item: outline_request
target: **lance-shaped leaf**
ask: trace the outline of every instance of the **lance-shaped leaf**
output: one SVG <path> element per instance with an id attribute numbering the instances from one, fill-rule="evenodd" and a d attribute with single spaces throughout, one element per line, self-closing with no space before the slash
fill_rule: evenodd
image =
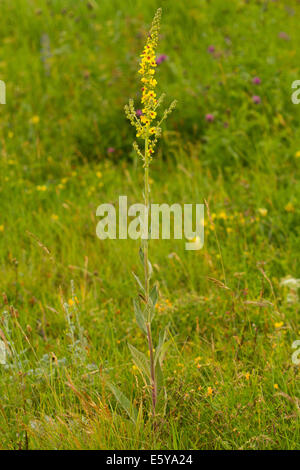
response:
<path id="1" fill-rule="evenodd" d="M 155 284 L 151 290 L 150 294 L 150 298 L 153 308 L 155 308 L 158 298 L 158 290 L 156 285 Z"/>
<path id="2" fill-rule="evenodd" d="M 155 373 L 157 389 L 157 395 L 159 396 L 160 393 L 163 388 L 164 384 L 163 374 L 162 371 L 159 361 L 158 361 L 155 367 Z"/>
<path id="3" fill-rule="evenodd" d="M 143 247 L 140 247 L 139 252 L 140 259 L 143 266 L 144 266 L 144 252 L 142 248 Z M 149 278 L 150 278 L 153 272 L 152 264 L 151 263 L 149 259 L 148 260 L 148 274 Z"/>
<path id="4" fill-rule="evenodd" d="M 135 407 L 134 406 L 126 396 L 121 392 L 119 388 L 118 388 L 114 385 L 108 382 L 107 381 L 107 386 L 109 387 L 111 391 L 114 395 L 117 401 L 122 407 L 126 412 L 131 420 L 135 423 L 136 423 L 138 415 L 138 413 Z"/>
<path id="5" fill-rule="evenodd" d="M 141 309 L 138 299 L 134 299 L 133 302 L 134 306 L 134 310 L 137 323 L 141 329 L 145 334 L 147 334 L 147 330 L 145 320 L 144 315 Z"/>
<path id="6" fill-rule="evenodd" d="M 160 365 L 162 362 L 167 349 L 171 343 L 171 339 L 167 341 L 166 340 L 167 334 L 167 330 L 165 329 L 166 330 L 162 330 L 159 335 L 159 339 L 157 347 L 155 353 L 155 366 L 159 361 Z"/>
<path id="7" fill-rule="evenodd" d="M 150 377 L 150 366 L 149 361 L 145 355 L 145 354 L 137 350 L 135 347 L 128 343 L 128 346 L 130 350 L 135 364 L 141 372 L 142 372 L 147 383 L 149 383 Z"/>
<path id="8" fill-rule="evenodd" d="M 142 283 L 137 275 L 133 272 L 132 273 L 139 286 L 143 293 L 144 291 L 145 293 L 145 290 Z"/>

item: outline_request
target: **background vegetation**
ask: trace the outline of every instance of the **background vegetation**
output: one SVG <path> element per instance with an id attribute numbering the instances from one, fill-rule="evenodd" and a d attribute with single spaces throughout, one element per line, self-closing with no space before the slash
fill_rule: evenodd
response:
<path id="1" fill-rule="evenodd" d="M 299 448 L 299 367 L 292 363 L 292 342 L 300 338 L 298 289 L 280 284 L 285 277 L 299 278 L 299 168 L 300 162 L 299 107 L 291 102 L 291 83 L 300 77 L 299 21 L 300 7 L 299 1 L 147 0 L 77 0 L 2 0 L 0 22 L 0 79 L 7 83 L 7 104 L 0 106 L 0 247 L 1 337 L 11 349 L 6 365 L 0 365 L 0 449 L 294 449 Z M 184 241 L 151 241 L 151 258 L 161 295 L 155 325 L 168 325 L 172 341 L 164 366 L 168 395 L 168 408 L 154 433 L 147 418 L 145 405 L 142 419 L 135 427 L 117 405 L 104 383 L 109 377 L 140 406 L 147 396 L 137 370 L 132 367 L 127 340 L 141 348 L 144 343 L 134 319 L 132 300 L 136 289 L 131 271 L 140 272 L 137 261 L 138 243 L 129 240 L 101 242 L 96 236 L 96 207 L 103 202 L 117 202 L 119 194 L 128 194 L 129 204 L 142 200 L 142 168 L 132 150 L 133 132 L 122 111 L 129 98 L 139 99 L 138 61 L 153 14 L 161 5 L 163 14 L 159 53 L 168 56 L 158 67 L 159 91 L 166 91 L 169 100 L 178 99 L 176 111 L 171 115 L 151 170 L 152 202 L 207 202 L 204 249 L 192 253 L 184 250 Z"/>

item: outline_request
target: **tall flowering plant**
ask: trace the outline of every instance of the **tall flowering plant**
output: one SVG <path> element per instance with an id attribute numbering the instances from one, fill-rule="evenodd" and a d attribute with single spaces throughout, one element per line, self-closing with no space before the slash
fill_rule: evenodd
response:
<path id="1" fill-rule="evenodd" d="M 142 92 L 141 100 L 142 112 L 137 113 L 132 99 L 125 107 L 125 114 L 136 130 L 136 137 L 142 141 L 142 148 L 134 141 L 133 146 L 143 163 L 144 173 L 144 205 L 146 209 L 143 224 L 142 244 L 140 250 L 140 259 L 143 267 L 144 279 L 142 280 L 134 273 L 139 289 L 138 297 L 134 301 L 134 308 L 137 324 L 145 335 L 148 349 L 148 356 L 129 343 L 129 347 L 135 364 L 141 374 L 149 392 L 151 403 L 151 413 L 153 417 L 157 414 L 160 404 L 164 402 L 164 390 L 162 368 L 162 362 L 168 344 L 166 330 L 160 332 L 156 348 L 154 348 L 152 334 L 152 323 L 158 298 L 158 290 L 156 285 L 150 286 L 152 271 L 152 266 L 149 260 L 149 240 L 151 234 L 148 228 L 150 200 L 149 169 L 157 142 L 161 134 L 161 124 L 173 110 L 176 104 L 175 100 L 158 118 L 158 110 L 164 99 L 164 94 L 158 98 L 155 91 L 157 84 L 155 73 L 157 65 L 155 52 L 158 43 L 161 15 L 161 9 L 157 9 L 155 16 L 141 56 L 139 72 L 141 76 Z M 120 391 L 113 387 L 112 391 L 131 417 L 137 416 L 129 401 Z"/>

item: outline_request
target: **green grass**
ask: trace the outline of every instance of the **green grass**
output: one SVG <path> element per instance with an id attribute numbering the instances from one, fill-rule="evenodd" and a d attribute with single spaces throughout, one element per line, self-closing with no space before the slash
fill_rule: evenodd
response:
<path id="1" fill-rule="evenodd" d="M 299 107 L 291 103 L 291 83 L 299 77 L 299 3 L 291 0 L 288 9 L 284 2 L 202 1 L 101 1 L 54 1 L 50 2 L 17 0 L 0 2 L 0 79 L 7 83 L 7 104 L 0 107 L 0 291 L 5 293 L 1 307 L 1 327 L 16 349 L 7 366 L 0 365 L 0 449 L 299 449 L 299 367 L 292 363 L 292 342 L 300 338 L 299 301 L 287 302 L 288 289 L 279 284 L 288 275 L 299 279 L 299 161 Z M 170 118 L 151 168 L 151 196 L 153 202 L 182 203 L 208 201 L 211 221 L 206 211 L 205 246 L 198 253 L 184 250 L 184 240 L 151 241 L 150 254 L 161 297 L 154 325 L 154 338 L 161 326 L 168 326 L 172 340 L 164 365 L 168 396 L 166 416 L 160 416 L 156 432 L 151 428 L 143 383 L 133 368 L 127 341 L 142 349 L 145 343 L 134 320 L 132 301 L 137 289 L 130 271 L 140 272 L 137 260 L 139 243 L 129 240 L 99 240 L 96 236 L 96 208 L 100 203 L 117 202 L 119 195 L 126 194 L 130 203 L 142 201 L 142 168 L 132 150 L 133 132 L 122 111 L 129 97 L 138 98 L 137 61 L 154 12 L 161 5 L 163 9 L 160 51 L 169 57 L 158 69 L 159 89 L 179 103 Z M 112 379 L 143 411 L 143 416 L 136 426 L 129 422 L 104 383 Z M 62 302 L 71 298 L 71 279 L 75 287 L 82 329 L 75 330 L 76 348 L 74 352 Z M 41 61 L 41 41 L 52 57 Z M 204 119 L 209 112 L 216 117 L 211 124 Z M 261 103 L 255 106 L 251 96 L 260 95 Z M 251 82 L 256 75 L 263 81 L 258 86 Z M 289 41 L 277 36 L 283 31 L 289 34 Z M 209 45 L 215 45 L 215 54 L 206 52 Z"/>

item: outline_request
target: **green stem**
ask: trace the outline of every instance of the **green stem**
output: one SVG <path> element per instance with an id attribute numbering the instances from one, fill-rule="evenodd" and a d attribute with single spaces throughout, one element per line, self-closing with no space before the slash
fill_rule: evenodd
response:
<path id="1" fill-rule="evenodd" d="M 148 245 L 148 237 L 149 229 L 147 232 L 147 237 L 144 241 L 144 264 L 145 286 L 145 293 L 147 309 L 147 321 L 146 325 L 147 329 L 147 335 L 150 358 L 151 388 L 152 386 L 152 413 L 155 417 L 155 410 L 157 398 L 157 389 L 155 375 L 155 371 L 154 354 L 152 338 L 151 325 L 151 311 L 149 305 L 150 280 L 149 277 L 149 265 L 148 258 L 149 260 Z M 144 183 L 144 200 L 146 208 L 146 213 L 147 221 L 149 224 L 149 169 L 148 146 L 148 135 L 145 139 L 145 160 Z"/>

